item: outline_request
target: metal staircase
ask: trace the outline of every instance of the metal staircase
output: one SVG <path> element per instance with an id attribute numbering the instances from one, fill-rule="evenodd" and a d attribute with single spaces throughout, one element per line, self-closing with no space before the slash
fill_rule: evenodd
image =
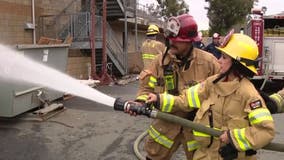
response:
<path id="1" fill-rule="evenodd" d="M 91 49 L 90 46 L 90 40 L 89 42 L 90 34 L 90 13 L 88 12 L 79 12 L 79 13 L 68 15 L 71 17 L 67 18 L 70 20 L 66 27 L 62 29 L 62 30 L 59 34 L 59 38 L 63 39 L 69 35 L 74 38 L 70 48 L 77 49 Z M 109 58 L 114 65 L 120 73 L 121 75 L 125 75 L 127 70 L 126 66 L 127 62 L 124 60 L 126 60 L 126 56 L 122 49 L 123 47 L 121 43 L 115 38 L 115 34 L 109 24 L 107 24 L 106 42 L 107 46 L 107 54 Z M 96 16 L 96 36 L 95 38 L 96 42 L 96 46 L 95 47 L 97 52 L 96 53 L 96 59 L 100 59 L 100 57 L 102 46 L 102 17 L 100 16 Z"/>
<path id="2" fill-rule="evenodd" d="M 91 21 L 90 10 L 89 12 L 90 4 L 90 0 L 85 0 L 84 3 L 85 3 L 84 10 L 80 12 L 66 14 L 66 11 L 74 5 L 77 0 L 73 0 L 64 8 L 64 12 L 60 12 L 60 14 L 53 17 L 43 17 L 42 20 L 46 18 L 49 25 L 44 25 L 43 21 L 41 35 L 43 36 L 54 37 L 64 39 L 68 36 L 72 36 L 73 40 L 70 48 L 77 49 L 90 50 L 90 41 Z M 115 68 L 121 75 L 125 75 L 127 71 L 127 63 L 126 59 L 127 55 L 124 53 L 122 43 L 117 40 L 111 26 L 107 23 L 106 46 L 106 50 L 108 57 L 108 62 L 112 63 Z M 107 0 L 107 21 L 117 20 L 117 19 L 126 17 L 134 17 L 135 1 L 131 0 Z M 103 0 L 96 0 L 96 32 L 95 43 L 96 55 L 97 59 L 100 59 L 102 46 L 102 17 L 99 15 L 102 15 L 102 10 Z M 56 31 L 49 30 L 49 26 L 56 26 L 52 29 Z M 55 22 L 51 25 L 50 25 L 52 19 Z M 55 36 L 49 33 L 55 33 Z"/>
<path id="3" fill-rule="evenodd" d="M 115 20 L 120 18 L 124 18 L 124 13 L 126 13 L 126 16 L 129 17 L 134 17 L 134 11 L 135 5 L 136 5 L 134 0 L 107 0 L 107 20 Z M 103 3 L 103 1 L 101 0 L 96 0 L 96 2 L 97 10 L 96 15 L 102 15 Z"/>

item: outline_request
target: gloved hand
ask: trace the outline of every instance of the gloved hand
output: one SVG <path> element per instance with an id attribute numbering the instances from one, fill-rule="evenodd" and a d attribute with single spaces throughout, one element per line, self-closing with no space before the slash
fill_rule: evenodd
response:
<path id="1" fill-rule="evenodd" d="M 130 101 L 127 101 L 128 104 L 124 111 L 126 113 L 127 113 L 132 116 L 136 116 L 137 115 L 136 110 L 133 110 L 133 106 L 134 107 L 136 108 L 145 106 L 145 103 L 141 102 L 139 102 L 128 100 Z"/>
<path id="2" fill-rule="evenodd" d="M 150 93 L 148 94 L 148 98 L 146 102 L 146 103 L 151 104 L 155 107 L 155 108 L 160 109 L 160 95 L 159 94 Z"/>
<path id="3" fill-rule="evenodd" d="M 284 111 L 284 101 L 283 97 L 279 94 L 277 93 L 275 93 L 269 96 L 269 97 L 275 104 L 276 106 L 277 104 L 277 113 L 283 113 Z"/>
<path id="4" fill-rule="evenodd" d="M 144 115 L 148 117 L 152 116 L 151 115 L 152 109 L 150 106 L 150 104 L 146 103 L 141 103 L 132 101 L 128 101 L 128 102 L 125 108 L 124 112 L 129 113 L 131 115 L 135 115 L 133 116 L 140 115 Z"/>
<path id="5" fill-rule="evenodd" d="M 238 156 L 238 150 L 230 143 L 224 146 L 219 149 L 219 153 L 224 160 L 232 160 L 237 158 Z"/>
<path id="6" fill-rule="evenodd" d="M 279 109 L 279 106 L 278 106 L 276 101 L 267 94 L 265 92 L 261 91 L 259 91 L 259 93 L 264 100 L 267 107 L 271 114 L 273 114 L 278 113 Z"/>

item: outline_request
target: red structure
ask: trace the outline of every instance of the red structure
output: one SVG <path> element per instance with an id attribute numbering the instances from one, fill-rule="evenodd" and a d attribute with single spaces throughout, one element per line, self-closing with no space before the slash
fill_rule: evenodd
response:
<path id="1" fill-rule="evenodd" d="M 259 53 L 259 57 L 262 57 L 263 51 L 263 41 L 264 25 L 263 14 L 257 10 L 256 11 L 252 11 L 252 19 L 249 21 L 247 31 L 248 29 L 248 35 L 250 35 L 252 39 L 253 39 L 257 42 Z M 263 60 L 260 60 L 259 64 L 259 68 L 258 73 L 260 75 L 263 73 L 261 65 L 262 67 L 263 63 Z"/>
<path id="2" fill-rule="evenodd" d="M 103 84 L 108 84 L 113 81 L 111 77 L 107 72 L 107 62 L 106 43 L 106 22 L 107 24 L 106 17 L 107 16 L 106 9 L 106 0 L 103 0 L 103 30 L 102 53 L 102 68 L 101 73 L 97 74 L 96 67 L 96 56 L 95 41 L 96 21 L 95 8 L 96 4 L 95 3 L 96 0 L 91 0 L 91 27 L 90 42 L 92 55 L 91 56 L 91 74 L 93 79 L 101 80 L 100 81 L 100 83 Z"/>

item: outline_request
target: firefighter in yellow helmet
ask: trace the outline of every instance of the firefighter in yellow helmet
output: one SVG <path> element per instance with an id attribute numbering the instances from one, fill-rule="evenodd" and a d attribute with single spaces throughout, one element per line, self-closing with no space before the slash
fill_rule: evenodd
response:
<path id="1" fill-rule="evenodd" d="M 256 69 L 258 52 L 257 45 L 254 40 L 247 36 L 242 34 L 234 34 L 231 32 L 225 39 L 223 45 L 217 48 L 222 52 L 222 57 L 218 60 L 221 68 L 220 73 L 208 78 L 203 82 L 184 90 L 180 96 L 174 96 L 167 93 L 158 95 L 150 94 L 149 101 L 154 101 L 157 108 L 165 112 L 187 111 L 188 112 L 197 108 L 198 110 L 195 117 L 194 122 L 219 130 L 224 131 L 220 137 L 213 137 L 204 133 L 193 131 L 195 139 L 198 143 L 198 148 L 194 153 L 193 160 L 236 159 L 256 159 L 256 150 L 268 144 L 274 137 L 275 131 L 273 119 L 262 98 L 248 78 L 257 73 Z"/>
<path id="2" fill-rule="evenodd" d="M 205 80 L 206 78 L 219 72 L 219 65 L 216 58 L 212 55 L 202 50 L 193 47 L 192 43 L 199 40 L 197 24 L 191 15 L 185 14 L 178 16 L 169 18 L 164 28 L 165 36 L 169 41 L 170 44 L 165 53 L 158 55 L 154 60 L 149 68 L 144 70 L 140 74 L 140 85 L 136 100 L 138 102 L 144 103 L 147 99 L 148 93 L 169 93 L 175 95 L 179 95 L 183 89 L 188 87 L 198 82 Z M 183 126 L 156 119 L 153 121 L 148 130 L 149 135 L 147 137 L 145 143 L 145 149 L 147 153 L 147 159 L 156 160 L 169 160 L 177 149 L 182 144 L 188 160 L 192 159 L 193 152 L 196 148 L 191 129 L 181 127 Z M 190 112 L 179 111 L 171 113 L 184 118 L 193 120 L 195 112 Z"/>
<path id="3" fill-rule="evenodd" d="M 160 33 L 159 28 L 157 25 L 151 24 L 148 28 L 146 34 L 146 39 L 142 44 L 141 51 L 144 67 L 144 68 L 148 68 L 153 60 L 158 54 L 162 54 L 165 49 L 165 45 L 163 43 L 156 40 L 158 34 Z"/>

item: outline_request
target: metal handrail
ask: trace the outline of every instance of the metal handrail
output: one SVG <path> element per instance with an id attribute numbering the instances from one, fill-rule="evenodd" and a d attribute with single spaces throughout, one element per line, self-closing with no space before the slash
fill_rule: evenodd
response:
<path id="1" fill-rule="evenodd" d="M 123 53 L 122 44 L 115 38 L 114 37 L 115 34 L 111 28 L 110 24 L 108 22 L 107 24 L 107 45 L 109 49 L 113 52 L 116 58 L 121 64 L 121 66 L 125 66 L 123 64 L 127 63 L 125 61 L 125 56 L 126 56 L 124 52 Z"/>
<path id="2" fill-rule="evenodd" d="M 89 39 L 90 32 L 91 28 L 90 19 L 90 13 L 88 12 L 78 12 L 80 13 L 65 15 L 68 16 L 69 21 L 67 26 L 62 30 L 60 34 L 60 38 L 64 38 L 68 35 L 63 35 L 67 33 L 69 34 L 73 37 L 74 41 L 79 41 Z M 126 65 L 125 59 L 126 55 L 124 53 L 122 48 L 122 44 L 115 38 L 115 34 L 110 25 L 107 22 L 107 47 L 109 51 L 119 64 L 122 69 L 125 70 L 126 68 L 125 63 Z M 102 17 L 100 16 L 96 16 L 96 40 L 102 40 Z"/>

